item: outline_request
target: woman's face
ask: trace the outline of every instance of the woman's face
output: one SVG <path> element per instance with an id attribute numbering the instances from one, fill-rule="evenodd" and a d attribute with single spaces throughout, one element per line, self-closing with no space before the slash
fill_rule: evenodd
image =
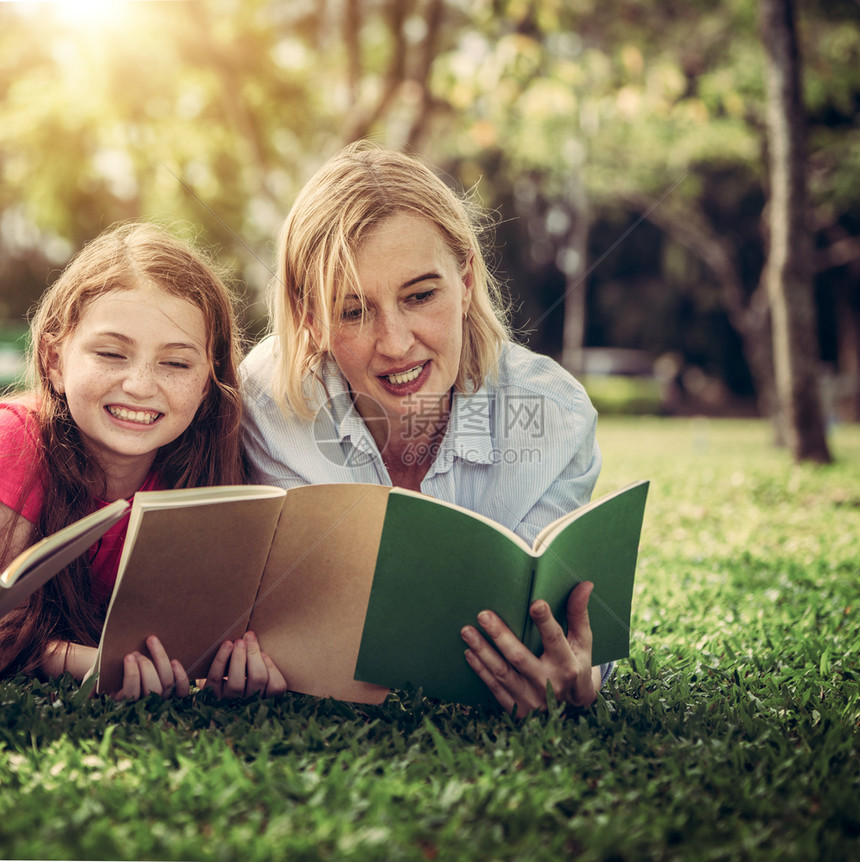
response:
<path id="1" fill-rule="evenodd" d="M 357 272 L 364 303 L 358 295 L 347 295 L 344 310 L 331 335 L 331 352 L 350 385 L 363 419 L 378 418 L 381 409 L 393 430 L 403 421 L 418 429 L 422 416 L 438 415 L 440 402 L 444 405 L 459 372 L 463 340 L 463 320 L 470 303 L 473 280 L 471 258 L 462 269 L 434 224 L 421 216 L 403 212 L 389 217 L 373 230 L 356 257 Z"/>

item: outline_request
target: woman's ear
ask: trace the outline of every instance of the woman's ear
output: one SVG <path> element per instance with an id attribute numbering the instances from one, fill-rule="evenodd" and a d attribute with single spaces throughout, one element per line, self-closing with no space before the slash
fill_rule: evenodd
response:
<path id="1" fill-rule="evenodd" d="M 463 313 L 464 319 L 468 316 L 468 312 L 471 304 L 472 294 L 475 279 L 474 272 L 474 259 L 475 255 L 473 250 L 470 250 L 467 257 L 461 278 L 464 286 L 463 303 Z"/>

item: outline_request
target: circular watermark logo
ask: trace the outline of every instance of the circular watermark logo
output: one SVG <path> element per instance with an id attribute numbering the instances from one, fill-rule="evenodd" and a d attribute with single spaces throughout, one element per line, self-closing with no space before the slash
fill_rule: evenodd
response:
<path id="1" fill-rule="evenodd" d="M 365 466 L 373 461 L 375 449 L 369 433 L 355 438 L 342 439 L 337 427 L 349 413 L 354 411 L 357 423 L 365 421 L 357 413 L 352 396 L 348 393 L 341 393 L 326 400 L 315 415 L 313 423 L 313 433 L 315 442 L 320 453 L 330 462 L 340 467 L 353 468 Z M 379 409 L 372 412 L 380 417 L 372 420 L 374 433 L 378 439 L 377 431 L 381 429 L 383 433 L 381 451 L 387 441 L 390 429 L 382 407 L 374 404 Z"/>

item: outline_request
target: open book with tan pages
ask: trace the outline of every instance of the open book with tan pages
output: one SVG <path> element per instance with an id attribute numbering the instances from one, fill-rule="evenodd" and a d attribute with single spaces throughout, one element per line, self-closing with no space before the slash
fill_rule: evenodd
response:
<path id="1" fill-rule="evenodd" d="M 57 532 L 39 541 L 19 554 L 0 575 L 0 617 L 27 601 L 29 596 L 91 547 L 113 525 L 124 517 L 130 505 L 124 500 L 118 500 L 77 521 Z"/>
<path id="2" fill-rule="evenodd" d="M 527 611 L 533 599 L 545 598 L 563 623 L 568 592 L 583 579 L 596 584 L 589 605 L 596 664 L 627 656 L 633 583 L 648 482 L 637 482 L 569 513 L 544 530 L 531 547 L 509 530 L 467 510 L 404 489 L 356 484 L 305 486 L 288 491 L 266 486 L 238 486 L 137 493 L 132 504 L 127 537 L 99 648 L 98 691 L 111 692 L 121 688 L 123 655 L 144 648 L 145 637 L 155 633 L 192 676 L 204 676 L 220 644 L 252 629 L 285 676 L 291 691 L 364 703 L 381 703 L 390 687 L 418 686 L 429 696 L 471 704 L 491 704 L 488 691 L 467 665 L 459 630 L 485 608 L 496 610 L 532 650 L 539 651 L 540 642 Z"/>

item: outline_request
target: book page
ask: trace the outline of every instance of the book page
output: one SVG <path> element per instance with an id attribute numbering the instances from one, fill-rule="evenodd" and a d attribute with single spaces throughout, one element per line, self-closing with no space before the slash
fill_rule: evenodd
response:
<path id="1" fill-rule="evenodd" d="M 606 494 L 599 498 L 594 499 L 552 522 L 539 532 L 534 541 L 533 548 L 536 554 L 540 554 L 552 540 L 553 536 L 562 530 L 572 521 L 582 516 L 613 498 L 622 494 L 630 489 L 640 485 L 647 479 L 630 483 L 615 491 Z"/>
<path id="2" fill-rule="evenodd" d="M 252 500 L 274 498 L 283 498 L 287 492 L 280 487 L 267 485 L 225 485 L 221 486 L 213 486 L 139 492 L 135 497 L 139 502 L 139 512 L 151 509 L 164 509 L 176 507 L 184 507 L 190 504 L 200 505 L 213 504 L 228 500 Z"/>
<path id="3" fill-rule="evenodd" d="M 124 517 L 131 505 L 124 499 L 115 501 L 27 548 L 12 561 L 0 577 L 0 615 L 5 614 L 24 602 L 35 591 L 86 551 L 112 526 Z"/>
<path id="4" fill-rule="evenodd" d="M 179 507 L 172 505 L 176 495 L 187 496 L 179 492 L 140 492 L 133 503 L 132 520 L 137 525 L 136 535 L 128 534 L 117 583 L 110 602 L 99 648 L 99 692 L 113 692 L 122 687 L 122 657 L 136 649 L 146 654 L 145 637 L 158 635 L 169 657 L 180 661 L 191 678 L 205 676 L 220 644 L 226 639 L 236 639 L 244 634 L 285 496 L 283 491 L 256 499 L 225 499 L 215 502 L 210 497 Z M 153 508 L 154 500 L 146 495 L 167 493 L 170 505 Z"/>
<path id="5" fill-rule="evenodd" d="M 387 688 L 354 681 L 355 666 L 390 487 L 361 484 L 303 486 L 289 490 L 250 623 L 262 646 L 283 673 L 291 691 L 355 702 L 380 703 L 386 696 Z"/>
<path id="6" fill-rule="evenodd" d="M 629 653 L 630 622 L 634 577 L 644 511 L 649 482 L 644 481 L 631 484 L 576 511 L 577 517 L 556 531 L 538 558 L 535 579 L 534 597 L 546 600 L 558 620 L 566 627 L 566 607 L 569 594 L 575 585 L 583 581 L 592 581 L 594 585 L 588 609 L 593 638 L 592 660 L 596 665 L 626 657 Z M 540 648 L 540 637 L 530 620 L 527 628 L 526 643 L 535 652 Z"/>
<path id="7" fill-rule="evenodd" d="M 533 548 L 515 532 L 507 527 L 483 515 L 448 501 L 436 499 L 422 493 L 399 487 L 395 487 L 390 490 L 394 494 L 414 497 L 420 499 L 432 501 L 435 505 L 445 507 L 466 517 L 474 520 L 499 533 L 529 553 L 533 553 Z"/>

